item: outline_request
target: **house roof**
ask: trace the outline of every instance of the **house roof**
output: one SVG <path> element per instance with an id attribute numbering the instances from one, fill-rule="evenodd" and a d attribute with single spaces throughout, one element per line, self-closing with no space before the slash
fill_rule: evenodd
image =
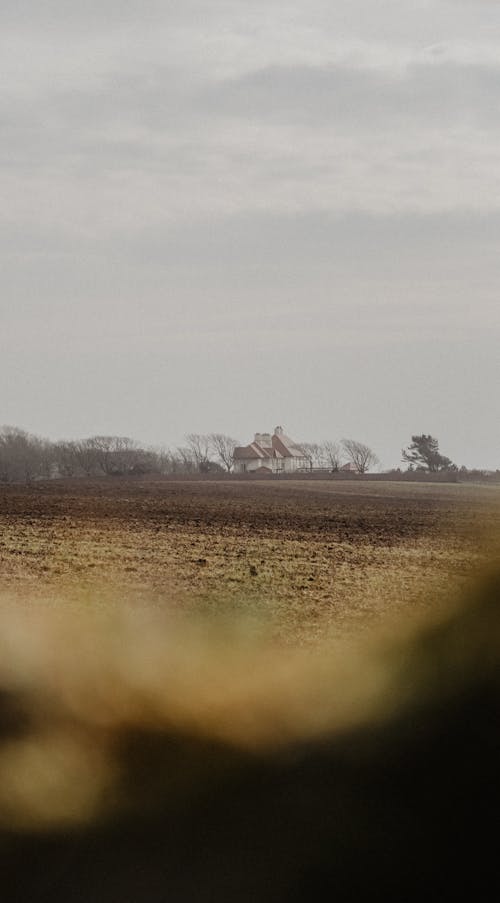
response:
<path id="1" fill-rule="evenodd" d="M 247 460 L 282 458 L 306 458 L 304 451 L 282 432 L 281 427 L 278 432 L 274 433 L 271 438 L 271 447 L 267 443 L 265 446 L 256 440 L 247 446 L 235 448 L 234 455 L 234 460 L 242 461 Z M 263 434 L 256 434 L 258 437 Z"/>
<path id="2" fill-rule="evenodd" d="M 276 434 L 272 436 L 273 442 L 273 447 L 282 457 L 291 458 L 301 458 L 305 457 L 304 451 L 291 440 L 290 438 L 283 434 Z"/>
<path id="3" fill-rule="evenodd" d="M 272 449 L 266 449 L 254 442 L 247 446 L 243 447 L 236 447 L 233 456 L 235 460 L 246 460 L 265 459 L 273 457 Z"/>
<path id="4" fill-rule="evenodd" d="M 235 447 L 233 455 L 234 460 L 257 459 L 261 458 L 264 456 L 251 446 L 247 446 L 243 447 Z"/>

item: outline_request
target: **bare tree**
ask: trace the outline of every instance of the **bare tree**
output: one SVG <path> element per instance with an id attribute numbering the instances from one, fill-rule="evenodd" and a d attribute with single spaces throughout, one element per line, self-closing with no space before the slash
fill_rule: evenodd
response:
<path id="1" fill-rule="evenodd" d="M 96 447 L 93 439 L 83 439 L 73 443 L 74 449 L 74 453 L 77 466 L 85 475 L 89 477 L 103 471 L 100 462 L 100 456 L 99 451 Z"/>
<path id="2" fill-rule="evenodd" d="M 211 435 L 203 434 L 189 433 L 185 438 L 189 449 L 196 464 L 197 469 L 201 472 L 205 471 L 209 469 L 211 452 Z"/>
<path id="3" fill-rule="evenodd" d="M 366 472 L 372 467 L 379 463 L 378 458 L 374 452 L 366 445 L 356 440 L 350 439 L 342 439 L 342 448 L 349 462 L 353 464 L 358 474 L 362 474 Z"/>
<path id="4" fill-rule="evenodd" d="M 341 449 L 339 443 L 329 440 L 325 440 L 322 444 L 322 450 L 323 458 L 331 471 L 331 472 L 335 472 L 339 471 L 341 463 Z"/>
<path id="5" fill-rule="evenodd" d="M 330 440 L 326 440 L 320 443 L 314 442 L 301 443 L 300 447 L 304 452 L 309 461 L 310 469 L 323 469 L 328 468 L 331 472 L 335 472 L 339 470 L 341 461 L 341 450 L 339 444 Z"/>
<path id="6" fill-rule="evenodd" d="M 50 453 L 51 443 L 16 427 L 5 426 L 0 429 L 0 481 L 5 482 L 30 482 L 36 478 L 50 475 L 50 467 L 51 457 Z"/>
<path id="7" fill-rule="evenodd" d="M 34 452 L 38 458 L 37 473 L 39 477 L 46 479 L 56 476 L 56 466 L 54 450 L 54 443 L 47 439 L 42 439 L 38 437 L 30 437 L 31 441 L 34 445 Z"/>
<path id="8" fill-rule="evenodd" d="M 98 467 L 103 473 L 107 475 L 112 472 L 111 459 L 114 438 L 110 436 L 97 435 L 89 438 L 87 441 L 89 448 L 94 454 L 94 459 Z"/>
<path id="9" fill-rule="evenodd" d="M 300 446 L 308 460 L 310 469 L 324 467 L 323 452 L 322 444 L 311 442 L 307 442 L 305 443 L 301 443 Z"/>
<path id="10" fill-rule="evenodd" d="M 221 464 L 229 473 L 232 469 L 234 461 L 234 450 L 239 445 L 239 441 L 227 435 L 218 433 L 212 433 L 209 438 L 211 450 Z"/>
<path id="11" fill-rule="evenodd" d="M 179 450 L 173 450 L 167 447 L 163 447 L 156 452 L 159 472 L 163 474 L 168 474 L 181 473 L 185 471 L 185 468 L 182 455 L 181 455 Z"/>
<path id="12" fill-rule="evenodd" d="M 158 471 L 163 474 L 183 473 L 184 469 L 183 461 L 180 452 L 167 447 L 163 447 L 155 451 Z"/>
<path id="13" fill-rule="evenodd" d="M 79 463 L 88 475 L 100 472 L 106 475 L 120 475 L 134 472 L 135 468 L 139 466 L 140 461 L 144 461 L 144 451 L 136 441 L 127 437 L 98 435 L 89 438 L 78 444 L 79 448 Z"/>
<path id="14" fill-rule="evenodd" d="M 107 464 L 108 466 L 107 473 L 114 475 L 121 475 L 143 471 L 145 466 L 147 453 L 140 446 L 138 442 L 127 437 L 118 437 L 111 437 L 110 449 Z"/>
<path id="15" fill-rule="evenodd" d="M 53 445 L 54 459 L 55 463 L 59 475 L 63 477 L 72 477 L 76 475 L 80 468 L 78 458 L 78 443 L 71 441 L 59 441 Z"/>
<path id="16" fill-rule="evenodd" d="M 190 447 L 183 446 L 177 448 L 177 453 L 174 459 L 180 465 L 178 468 L 181 472 L 188 473 L 194 472 L 198 466 L 192 450 Z"/>

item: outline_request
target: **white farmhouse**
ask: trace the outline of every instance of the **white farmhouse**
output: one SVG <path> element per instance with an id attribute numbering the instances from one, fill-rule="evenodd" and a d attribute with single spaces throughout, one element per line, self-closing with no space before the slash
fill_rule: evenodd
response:
<path id="1" fill-rule="evenodd" d="M 282 427 L 278 426 L 272 435 L 268 433 L 256 433 L 252 443 L 244 447 L 237 447 L 234 452 L 234 473 L 258 472 L 267 473 L 291 473 L 309 470 L 310 462 L 304 451 L 295 442 L 285 435 Z"/>

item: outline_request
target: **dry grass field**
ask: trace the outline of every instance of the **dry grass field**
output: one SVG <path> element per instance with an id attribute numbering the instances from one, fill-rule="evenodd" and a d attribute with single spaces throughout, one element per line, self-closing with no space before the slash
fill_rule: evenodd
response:
<path id="1" fill-rule="evenodd" d="M 211 481 L 108 481 L 55 482 L 0 489 L 0 590 L 4 605 L 84 607 L 92 609 L 131 605 L 170 611 L 244 615 L 248 623 L 262 626 L 282 643 L 306 643 L 363 630 L 389 613 L 417 613 L 457 587 L 493 552 L 489 539 L 500 525 L 500 486 L 322 481 L 263 482 Z"/>

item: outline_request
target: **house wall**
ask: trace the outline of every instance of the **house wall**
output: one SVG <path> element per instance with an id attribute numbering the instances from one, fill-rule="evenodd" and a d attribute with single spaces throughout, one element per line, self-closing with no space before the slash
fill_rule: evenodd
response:
<path id="1" fill-rule="evenodd" d="M 272 459 L 255 459 L 239 460 L 234 463 L 234 473 L 251 473 L 263 466 L 268 467 L 274 473 L 278 473 L 282 472 L 287 473 L 309 470 L 307 458 L 274 458 Z"/>
<path id="2" fill-rule="evenodd" d="M 284 472 L 290 472 L 303 471 L 308 469 L 308 464 L 307 459 L 303 458 L 284 458 L 285 465 Z"/>
<path id="3" fill-rule="evenodd" d="M 263 465 L 267 463 L 266 461 L 258 459 L 248 459 L 246 460 L 239 460 L 234 463 L 234 473 L 239 473 L 252 472 L 256 470 Z"/>

